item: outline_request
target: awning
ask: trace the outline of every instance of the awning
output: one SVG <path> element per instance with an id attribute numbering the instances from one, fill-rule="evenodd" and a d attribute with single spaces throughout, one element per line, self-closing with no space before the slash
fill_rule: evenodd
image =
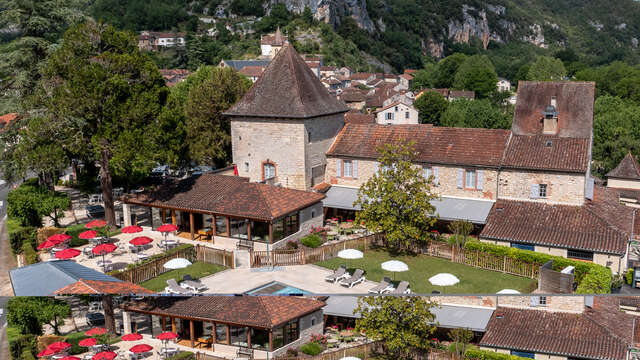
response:
<path id="1" fill-rule="evenodd" d="M 429 310 L 435 315 L 435 320 L 440 328 L 466 328 L 473 331 L 480 332 L 484 332 L 494 311 L 494 308 L 486 308 L 450 305 L 442 305 L 439 307 L 435 307 Z"/>
<path id="2" fill-rule="evenodd" d="M 457 198 L 447 197 L 442 197 L 441 199 L 432 201 L 441 220 L 467 220 L 476 224 L 485 224 L 488 215 L 495 201 Z M 357 198 L 358 189 L 354 188 L 337 186 L 333 185 L 326 193 L 326 198 L 322 200 L 324 207 L 351 210 L 360 210 L 360 206 L 354 207 L 353 204 Z"/>

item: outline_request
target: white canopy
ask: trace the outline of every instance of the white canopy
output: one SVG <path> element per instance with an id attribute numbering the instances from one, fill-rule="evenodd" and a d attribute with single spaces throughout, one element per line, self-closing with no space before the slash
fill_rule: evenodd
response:
<path id="1" fill-rule="evenodd" d="M 516 290 L 512 289 L 503 289 L 499 291 L 498 290 L 497 294 L 520 294 L 520 292 Z"/>
<path id="2" fill-rule="evenodd" d="M 171 269 L 180 269 L 192 265 L 192 264 L 189 260 L 182 258 L 176 258 L 171 260 L 164 264 L 164 268 Z"/>
<path id="3" fill-rule="evenodd" d="M 460 280 L 455 276 L 449 273 L 440 273 L 429 278 L 429 282 L 433 285 L 438 286 L 449 286 L 457 284 Z"/>
<path id="4" fill-rule="evenodd" d="M 354 249 L 346 249 L 338 252 L 337 256 L 340 258 L 347 259 L 358 259 L 363 258 L 363 254 L 361 251 Z"/>
<path id="5" fill-rule="evenodd" d="M 381 264 L 382 269 L 387 271 L 396 272 L 401 272 L 408 271 L 409 269 L 407 264 L 401 261 L 395 260 L 391 260 L 385 262 Z"/>

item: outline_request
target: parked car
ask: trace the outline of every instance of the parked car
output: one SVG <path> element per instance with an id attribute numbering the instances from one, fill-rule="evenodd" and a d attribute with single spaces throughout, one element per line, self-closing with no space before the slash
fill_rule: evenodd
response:
<path id="1" fill-rule="evenodd" d="M 190 169 L 190 174 L 193 175 L 201 175 L 205 173 L 210 173 L 214 171 L 215 169 L 215 167 L 213 167 L 205 165 L 199 165 L 201 166 L 196 166 Z"/>
<path id="2" fill-rule="evenodd" d="M 168 165 L 162 165 L 152 169 L 150 176 L 154 178 L 160 178 L 165 179 L 169 177 L 170 175 L 170 169 Z"/>
<path id="3" fill-rule="evenodd" d="M 97 312 L 88 312 L 85 317 L 86 317 L 87 323 L 92 326 L 97 326 L 106 324 L 105 323 L 105 317 L 103 313 Z"/>

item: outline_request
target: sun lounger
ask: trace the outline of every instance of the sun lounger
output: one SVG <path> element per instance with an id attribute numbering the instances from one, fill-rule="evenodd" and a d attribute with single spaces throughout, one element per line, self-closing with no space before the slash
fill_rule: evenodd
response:
<path id="1" fill-rule="evenodd" d="M 193 280 L 189 274 L 186 275 L 184 275 L 183 280 L 180 284 L 180 286 L 194 291 L 195 292 L 200 292 L 208 289 L 209 288 L 200 281 L 201 280 Z"/>
<path id="2" fill-rule="evenodd" d="M 364 271 L 360 269 L 356 269 L 356 270 L 353 275 L 348 278 L 339 281 L 339 284 L 350 288 L 359 283 L 365 281 L 364 272 Z"/>
<path id="3" fill-rule="evenodd" d="M 349 273 L 346 273 L 346 268 L 344 265 L 340 265 L 339 268 L 334 271 L 334 273 L 326 277 L 325 278 L 326 281 L 334 283 L 345 278 L 349 277 Z"/>
<path id="4" fill-rule="evenodd" d="M 184 295 L 191 294 L 192 292 L 185 288 L 178 285 L 175 279 L 170 279 L 166 281 L 167 283 L 167 287 L 165 288 L 165 292 L 171 294 L 175 294 Z"/>
<path id="5" fill-rule="evenodd" d="M 391 294 L 410 294 L 411 290 L 410 292 L 409 283 L 406 281 L 401 281 L 396 289 L 386 293 Z"/>
<path id="6" fill-rule="evenodd" d="M 380 294 L 384 292 L 389 292 L 395 290 L 395 289 L 390 278 L 386 277 L 384 277 L 380 284 L 369 290 L 368 292 L 374 294 Z"/>

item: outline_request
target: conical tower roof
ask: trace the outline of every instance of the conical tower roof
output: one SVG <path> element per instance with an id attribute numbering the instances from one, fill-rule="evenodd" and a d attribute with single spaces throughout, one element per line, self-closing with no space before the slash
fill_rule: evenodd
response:
<path id="1" fill-rule="evenodd" d="M 224 114 L 228 116 L 294 118 L 302 119 L 347 112 L 349 110 L 346 105 L 332 96 L 291 45 L 286 43 L 266 68 L 264 72 L 243 97 Z"/>
<path id="2" fill-rule="evenodd" d="M 618 165 L 612 170 L 606 174 L 607 177 L 620 178 L 625 179 L 640 180 L 640 166 L 631 153 L 629 152 Z"/>

